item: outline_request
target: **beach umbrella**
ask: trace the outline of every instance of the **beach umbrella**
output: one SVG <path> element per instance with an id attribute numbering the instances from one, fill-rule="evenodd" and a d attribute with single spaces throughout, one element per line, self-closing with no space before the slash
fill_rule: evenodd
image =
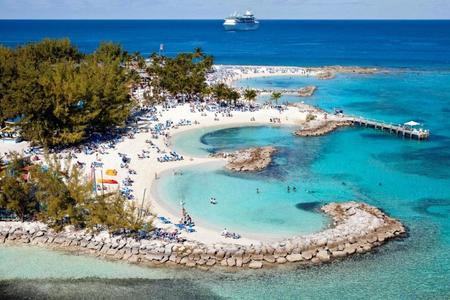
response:
<path id="1" fill-rule="evenodd" d="M 116 176 L 118 172 L 116 171 L 118 170 L 112 169 L 107 169 L 105 173 L 107 174 L 105 175 L 112 176 Z"/>
<path id="2" fill-rule="evenodd" d="M 116 180 L 112 179 L 97 179 L 97 183 L 110 184 L 118 184 L 118 182 Z"/>
<path id="3" fill-rule="evenodd" d="M 405 123 L 404 124 L 404 125 L 409 126 L 413 127 L 411 126 L 417 126 L 421 124 L 419 123 L 414 121 L 410 121 Z"/>

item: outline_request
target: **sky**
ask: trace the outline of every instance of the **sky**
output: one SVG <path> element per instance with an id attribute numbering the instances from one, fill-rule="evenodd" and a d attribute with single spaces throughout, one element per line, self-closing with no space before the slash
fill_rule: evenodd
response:
<path id="1" fill-rule="evenodd" d="M 450 19 L 450 0 L 0 0 L 0 19 L 222 19 L 235 11 L 242 12 L 250 8 L 259 19 Z"/>

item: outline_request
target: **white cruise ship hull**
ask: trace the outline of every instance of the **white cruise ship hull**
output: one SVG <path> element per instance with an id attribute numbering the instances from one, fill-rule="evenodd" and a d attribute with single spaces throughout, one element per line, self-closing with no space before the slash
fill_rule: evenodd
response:
<path id="1" fill-rule="evenodd" d="M 259 24 L 258 22 L 252 23 L 243 23 L 227 24 L 227 22 L 226 21 L 223 25 L 226 31 L 245 31 L 256 30 L 259 28 Z"/>

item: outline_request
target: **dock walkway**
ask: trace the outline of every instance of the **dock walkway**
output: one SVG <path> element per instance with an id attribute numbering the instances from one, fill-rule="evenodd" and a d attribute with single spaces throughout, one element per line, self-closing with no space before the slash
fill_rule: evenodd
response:
<path id="1" fill-rule="evenodd" d="M 429 138 L 430 134 L 429 130 L 422 129 L 422 128 L 418 129 L 408 126 L 398 124 L 398 125 L 381 121 L 352 116 L 344 115 L 343 120 L 351 121 L 353 125 L 364 127 L 372 128 L 388 132 L 392 134 L 396 134 L 397 136 L 408 137 L 412 140 L 414 138 L 420 140 L 424 140 Z"/>

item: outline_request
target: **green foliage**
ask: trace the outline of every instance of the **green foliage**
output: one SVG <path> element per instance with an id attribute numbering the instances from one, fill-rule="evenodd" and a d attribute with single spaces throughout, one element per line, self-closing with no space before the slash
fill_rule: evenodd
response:
<path id="1" fill-rule="evenodd" d="M 102 44 L 92 55 L 83 55 L 67 40 L 44 40 L 41 42 L 27 45 L 13 50 L 0 47 L 0 112 L 0 120 L 8 118 L 21 117 L 19 125 L 23 137 L 37 143 L 48 146 L 74 144 L 85 140 L 92 131 L 104 131 L 112 127 L 124 124 L 132 105 L 127 86 L 132 81 L 132 75 L 122 65 L 127 59 L 127 54 L 120 46 L 113 44 Z"/>
<path id="2" fill-rule="evenodd" d="M 92 229 L 99 227 L 99 226 L 112 232 L 116 232 L 122 229 L 126 229 L 135 231 L 143 227 L 142 219 L 138 217 L 137 210 L 134 205 L 126 203 L 127 200 L 118 193 L 114 193 L 100 196 L 88 203 L 86 207 L 88 212 L 88 216 L 86 226 Z"/>
<path id="3" fill-rule="evenodd" d="M 240 95 L 238 91 L 234 89 L 223 83 L 220 83 L 210 87 L 213 95 L 217 100 L 221 100 L 225 101 L 232 102 L 235 104 L 240 97 Z"/>
<path id="4" fill-rule="evenodd" d="M 80 171 L 77 167 L 73 167 L 68 160 L 64 166 L 55 158 L 46 158 L 49 165 L 48 169 L 43 169 L 37 165 L 33 170 L 31 176 L 36 189 L 36 198 L 41 203 L 42 209 L 39 214 L 39 219 L 53 227 L 60 229 L 66 223 L 82 227 L 85 221 L 85 217 L 83 214 L 83 205 L 91 196 L 91 189 L 92 185 L 84 180 Z"/>
<path id="5" fill-rule="evenodd" d="M 255 90 L 251 89 L 247 89 L 244 91 L 244 95 L 243 95 L 246 100 L 251 102 L 255 101 L 257 96 L 257 92 Z"/>
<path id="6" fill-rule="evenodd" d="M 312 121 L 316 119 L 316 115 L 309 113 L 308 113 L 306 117 L 306 122 L 308 122 Z"/>
<path id="7" fill-rule="evenodd" d="M 22 180 L 18 177 L 6 176 L 0 180 L 0 207 L 15 211 L 18 217 L 23 221 L 26 217 L 31 215 L 38 211 L 38 206 L 38 202 L 37 202 L 31 185 Z"/>
<path id="8" fill-rule="evenodd" d="M 0 207 L 1 207 L 15 211 L 17 215 L 22 221 L 27 217 L 32 215 L 38 211 L 38 203 L 34 193 L 33 185 L 31 185 L 22 178 L 24 172 L 23 170 L 28 164 L 26 160 L 21 157 L 16 153 L 10 153 L 11 161 L 6 167 L 5 173 L 0 182 Z"/>
<path id="9" fill-rule="evenodd" d="M 147 69 L 152 79 L 152 86 L 158 91 L 169 94 L 174 97 L 185 96 L 190 100 L 194 96 L 204 95 L 206 88 L 206 73 L 210 71 L 213 64 L 213 58 L 204 54 L 200 48 L 196 48 L 194 53 L 182 53 L 173 58 L 165 56 L 152 55 L 152 65 Z"/>
<path id="10" fill-rule="evenodd" d="M 278 106 L 278 102 L 282 95 L 280 92 L 273 92 L 271 95 L 271 100 L 275 101 L 275 102 Z"/>

